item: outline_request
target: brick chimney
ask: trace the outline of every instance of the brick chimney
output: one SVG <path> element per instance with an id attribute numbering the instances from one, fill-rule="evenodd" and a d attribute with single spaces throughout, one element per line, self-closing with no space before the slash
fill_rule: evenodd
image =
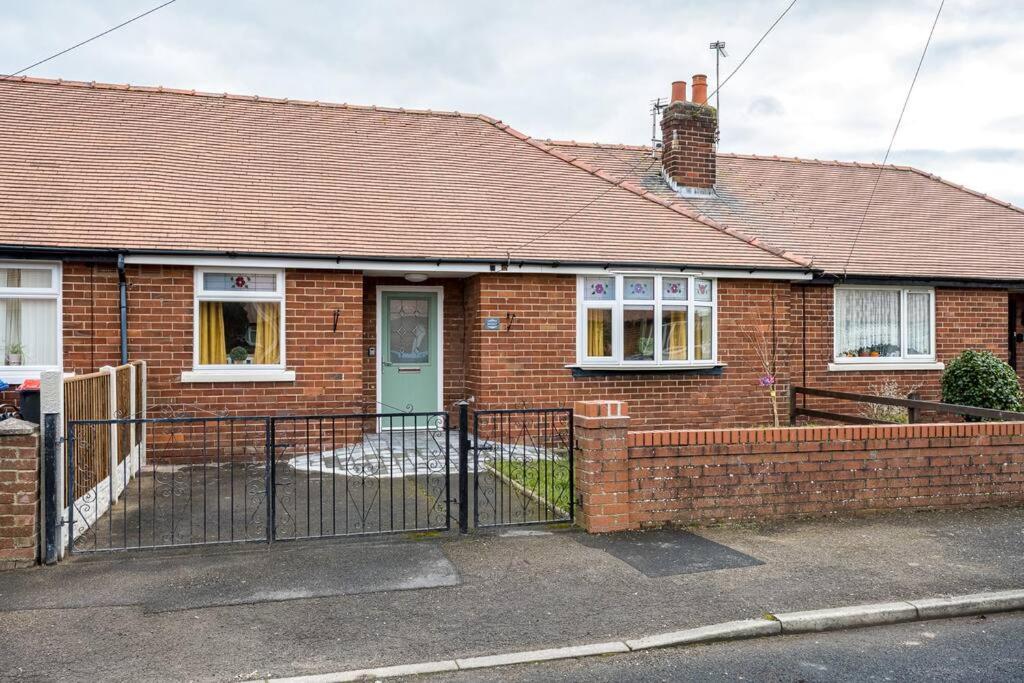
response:
<path id="1" fill-rule="evenodd" d="M 686 101 L 686 81 L 677 81 L 672 84 L 672 101 L 663 111 L 661 123 L 662 131 L 662 168 L 664 177 L 676 191 L 686 194 L 707 194 L 712 193 L 716 179 L 716 143 L 717 111 L 707 103 L 707 79 L 705 75 L 693 75 L 692 86 L 693 102 Z"/>

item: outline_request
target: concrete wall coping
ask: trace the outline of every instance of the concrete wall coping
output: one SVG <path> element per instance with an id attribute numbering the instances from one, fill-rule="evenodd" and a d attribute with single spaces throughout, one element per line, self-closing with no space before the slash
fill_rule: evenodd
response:
<path id="1" fill-rule="evenodd" d="M 20 436 L 38 433 L 38 425 L 18 418 L 9 418 L 4 420 L 0 420 L 0 438 L 7 436 Z"/>
<path id="2" fill-rule="evenodd" d="M 628 432 L 627 447 L 676 446 L 698 446 L 720 444 L 765 443 L 823 441 L 843 441 L 881 439 L 945 438 L 1012 435 L 1024 435 L 1024 422 L 983 422 L 979 423 L 941 423 L 890 425 L 850 425 L 823 427 L 794 427 L 697 430 L 653 430 Z"/>

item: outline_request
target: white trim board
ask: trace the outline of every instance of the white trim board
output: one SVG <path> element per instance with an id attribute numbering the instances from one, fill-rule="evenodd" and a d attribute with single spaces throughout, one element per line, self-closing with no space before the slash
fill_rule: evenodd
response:
<path id="1" fill-rule="evenodd" d="M 144 265 L 177 265 L 209 268 L 258 269 L 296 269 L 370 271 L 377 273 L 388 273 L 399 276 L 412 272 L 421 273 L 475 274 L 482 273 L 542 274 L 574 275 L 579 274 L 601 274 L 611 272 L 626 272 L 621 269 L 567 264 L 559 266 L 520 264 L 502 264 L 500 258 L 493 263 L 447 263 L 411 261 L 398 261 L 394 262 L 282 257 L 240 257 L 137 254 L 124 257 L 127 264 Z M 649 273 L 692 275 L 722 279 L 761 279 L 791 281 L 807 281 L 813 278 L 812 273 L 802 270 L 740 270 L 688 268 L 678 269 L 652 267 L 642 272 Z"/>
<path id="2" fill-rule="evenodd" d="M 444 287 L 431 285 L 377 285 L 376 292 L 375 337 L 374 341 L 375 351 L 375 400 L 377 409 L 382 407 L 381 399 L 382 387 L 381 379 L 382 363 L 381 343 L 382 335 L 382 301 L 384 292 L 406 292 L 410 293 L 427 292 L 433 292 L 437 293 L 436 315 L 438 356 L 437 371 L 437 404 L 436 411 L 441 412 L 443 408 L 444 374 L 444 348 L 443 327 Z M 383 412 L 382 409 L 375 412 Z"/>

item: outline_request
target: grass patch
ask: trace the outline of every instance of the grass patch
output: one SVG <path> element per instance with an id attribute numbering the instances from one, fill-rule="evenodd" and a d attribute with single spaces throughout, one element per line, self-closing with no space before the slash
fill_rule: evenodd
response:
<path id="1" fill-rule="evenodd" d="M 489 466 L 536 496 L 544 499 L 550 504 L 567 510 L 570 499 L 569 484 L 570 470 L 567 458 L 556 458 L 550 460 L 520 461 L 489 461 Z"/>

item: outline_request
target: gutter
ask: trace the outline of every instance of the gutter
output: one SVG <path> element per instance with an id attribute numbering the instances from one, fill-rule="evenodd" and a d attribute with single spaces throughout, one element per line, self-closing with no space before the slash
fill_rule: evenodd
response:
<path id="1" fill-rule="evenodd" d="M 479 258 L 363 256 L 325 253 L 319 254 L 298 254 L 275 252 L 255 252 L 160 249 L 128 249 L 68 247 L 30 247 L 18 245 L 0 245 L 0 257 L 80 259 L 111 261 L 123 258 L 126 264 L 197 265 L 199 259 L 251 260 L 256 261 L 281 260 L 297 263 L 296 267 L 325 268 L 358 270 L 372 269 L 376 266 L 403 266 L 409 269 L 441 269 L 446 266 L 472 273 L 485 272 L 549 272 L 555 270 L 571 274 L 585 268 L 597 272 L 611 270 L 660 270 L 674 272 L 716 271 L 749 275 L 761 273 L 802 280 L 809 280 L 815 272 L 808 268 L 777 266 L 745 266 L 710 264 L 688 264 L 676 262 L 598 261 L 570 261 L 546 259 L 519 259 L 509 260 L 503 257 Z"/>
<path id="2" fill-rule="evenodd" d="M 117 260 L 119 299 L 120 355 L 120 362 L 122 366 L 128 363 L 127 316 L 127 286 L 125 266 L 125 256 L 118 253 Z"/>

